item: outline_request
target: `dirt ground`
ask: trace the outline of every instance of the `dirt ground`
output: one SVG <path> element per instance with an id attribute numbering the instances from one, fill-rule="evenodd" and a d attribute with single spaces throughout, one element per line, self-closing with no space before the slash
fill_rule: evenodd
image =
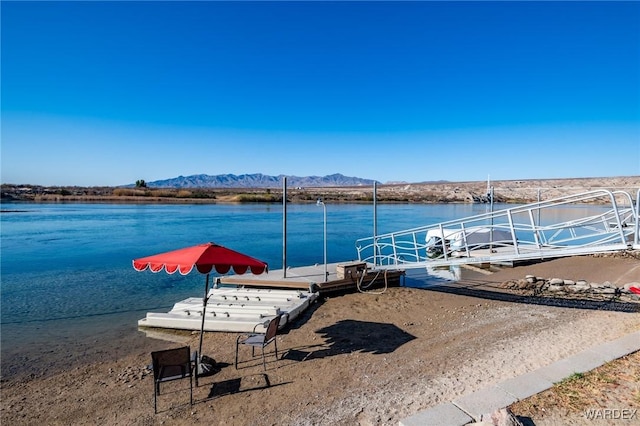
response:
<path id="1" fill-rule="evenodd" d="M 640 351 L 605 364 L 589 372 L 582 374 L 575 374 L 555 385 L 551 388 L 525 400 L 517 402 L 510 407 L 511 411 L 516 413 L 524 425 L 548 426 L 559 425 L 595 425 L 618 424 L 640 424 Z M 532 418 L 536 419 L 534 424 Z"/>
<path id="2" fill-rule="evenodd" d="M 640 329 L 639 302 L 585 301 L 553 301 L 545 298 L 511 294 L 499 289 L 499 283 L 530 274 L 545 278 L 584 279 L 591 282 L 610 282 L 619 286 L 640 280 L 640 261 L 632 258 L 576 257 L 505 269 L 489 275 L 466 271 L 458 285 L 425 289 L 391 288 L 382 294 L 343 294 L 322 299 L 282 331 L 277 339 L 278 359 L 270 352 L 265 372 L 259 358 L 250 359 L 250 349 L 242 351 L 240 369 L 233 368 L 236 334 L 206 333 L 203 353 L 214 358 L 222 368 L 217 374 L 200 379 L 193 392 L 194 404 L 189 406 L 188 380 L 162 384 L 158 415 L 153 412 L 153 378 L 148 368 L 151 350 L 176 347 L 182 344 L 140 337 L 144 342 L 124 351 L 121 342 L 111 342 L 119 356 L 107 353 L 102 361 L 83 363 L 80 355 L 71 353 L 69 369 L 35 377 L 20 377 L 2 381 L 1 424 L 24 425 L 108 424 L 113 425 L 197 424 L 254 425 L 392 425 L 421 410 L 533 370 L 606 341 L 610 341 Z M 620 408 L 626 388 L 610 389 L 604 408 Z M 198 333 L 177 332 L 173 337 L 197 348 Z M 560 411 L 543 424 L 562 424 L 567 411 Z M 536 425 L 535 412 L 522 412 Z M 635 397 L 632 404 L 640 405 Z"/>

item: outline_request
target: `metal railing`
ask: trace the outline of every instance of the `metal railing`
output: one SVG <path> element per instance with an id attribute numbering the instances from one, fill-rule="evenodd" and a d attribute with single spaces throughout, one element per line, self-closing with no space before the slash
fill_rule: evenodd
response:
<path id="1" fill-rule="evenodd" d="M 640 215 L 640 206 L 624 191 L 597 190 L 440 223 L 356 240 L 358 260 L 372 264 L 378 269 L 431 267 L 463 264 L 511 262 L 520 260 L 539 259 L 624 250 L 633 247 L 639 247 L 638 222 Z M 640 188 L 636 199 L 640 197 Z"/>
<path id="2" fill-rule="evenodd" d="M 636 196 L 636 200 L 635 204 L 636 208 L 635 213 L 635 228 L 634 241 L 633 248 L 640 251 L 640 194 L 640 189 L 638 189 Z"/>

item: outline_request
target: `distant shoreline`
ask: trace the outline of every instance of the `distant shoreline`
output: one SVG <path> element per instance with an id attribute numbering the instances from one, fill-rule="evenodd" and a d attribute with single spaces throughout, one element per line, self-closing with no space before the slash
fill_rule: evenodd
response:
<path id="1" fill-rule="evenodd" d="M 2 202 L 85 203 L 165 204 L 282 203 L 282 188 L 149 188 L 145 187 L 133 188 L 109 187 L 52 186 L 2 184 Z M 634 197 L 640 188 L 640 176 L 561 179 L 491 181 L 495 203 L 527 203 L 596 190 L 624 191 Z M 377 185 L 377 203 L 485 203 L 489 201 L 486 181 L 467 182 L 398 183 Z M 287 188 L 287 201 L 293 203 L 311 203 L 320 198 L 330 203 L 373 203 L 373 187 L 356 186 L 352 187 L 329 187 Z"/>

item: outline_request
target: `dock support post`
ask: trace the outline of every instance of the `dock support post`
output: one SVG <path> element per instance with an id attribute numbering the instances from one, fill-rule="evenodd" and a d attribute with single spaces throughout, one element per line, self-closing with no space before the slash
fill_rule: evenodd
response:
<path id="1" fill-rule="evenodd" d="M 283 267 L 283 278 L 286 278 L 287 266 L 287 205 L 287 180 L 286 175 L 283 179 L 283 201 L 282 199 L 283 205 L 283 247 L 282 251 Z"/>
<path id="2" fill-rule="evenodd" d="M 377 265 L 377 243 L 376 239 L 377 233 L 377 183 L 378 182 L 374 181 L 373 186 L 373 257 L 374 269 Z"/>

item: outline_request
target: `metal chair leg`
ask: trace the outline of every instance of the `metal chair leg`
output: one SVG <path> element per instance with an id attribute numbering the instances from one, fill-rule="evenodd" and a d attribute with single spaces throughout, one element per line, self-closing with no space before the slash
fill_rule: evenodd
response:
<path id="1" fill-rule="evenodd" d="M 155 382 L 154 385 L 154 413 L 157 414 L 157 392 L 158 394 L 159 383 Z"/>

